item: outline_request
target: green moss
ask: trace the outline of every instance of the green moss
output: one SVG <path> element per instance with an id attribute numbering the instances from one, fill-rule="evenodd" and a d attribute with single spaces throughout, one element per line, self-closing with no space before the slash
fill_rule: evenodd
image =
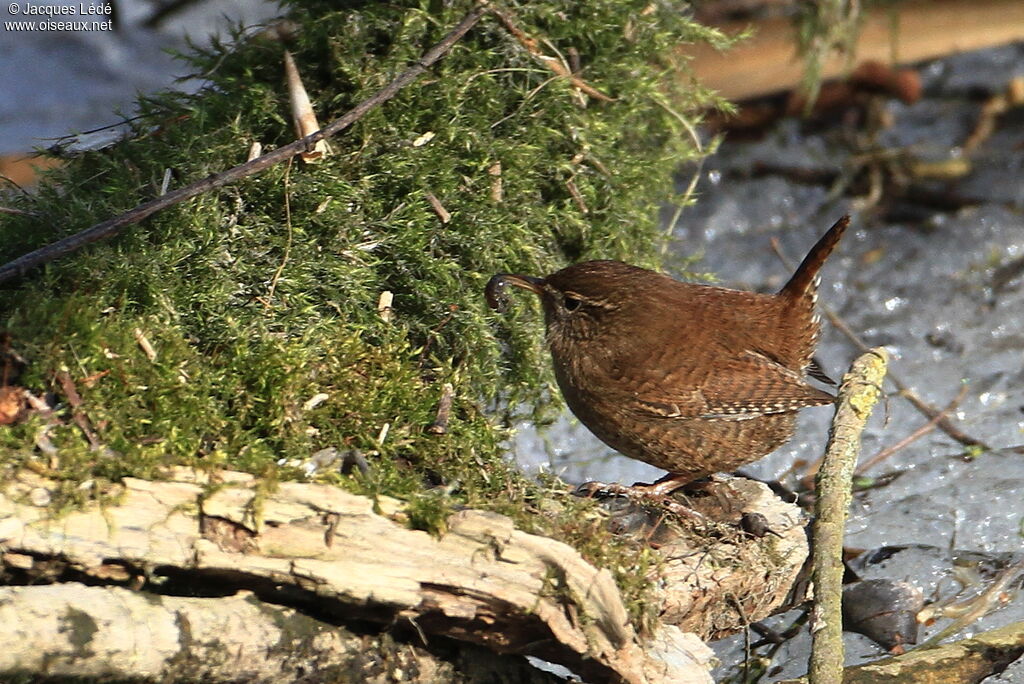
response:
<path id="1" fill-rule="evenodd" d="M 370 462 L 367 474 L 320 476 L 358 493 L 406 498 L 413 524 L 436 532 L 454 506 L 484 507 L 512 515 L 521 527 L 577 543 L 592 561 L 610 564 L 627 590 L 647 558 L 640 549 L 621 560 L 627 541 L 610 541 L 591 503 L 569 499 L 553 509 L 542 505 L 552 492 L 525 477 L 503 456 L 504 406 L 546 406 L 551 382 L 538 312 L 525 307 L 499 317 L 486 309 L 481 288 L 495 272 L 548 273 L 574 260 L 612 256 L 651 266 L 660 251 L 658 208 L 673 197 L 673 171 L 697 155 L 686 128 L 707 95 L 680 87 L 678 44 L 721 39 L 669 3 L 611 0 L 571 3 L 547 1 L 510 3 L 519 24 L 551 54 L 578 51 L 584 81 L 615 99 L 609 103 L 585 98 L 528 54 L 493 17 L 486 17 L 421 79 L 330 143 L 335 153 L 320 165 L 288 164 L 157 214 L 143 223 L 0 288 L 0 327 L 29 366 L 15 381 L 36 393 L 53 392 L 62 403 L 54 425 L 39 417 L 0 430 L 0 458 L 9 470 L 28 464 L 68 483 L 59 506 L 90 496 L 77 483 L 131 476 L 157 478 L 171 464 L 246 470 L 273 482 L 301 475 L 283 463 L 328 447 L 359 450 Z M 131 140 L 74 158 L 32 195 L 4 201 L 34 214 L 0 217 L 0 257 L 5 261 L 153 198 L 168 168 L 177 187 L 243 161 L 252 141 L 276 147 L 294 139 L 282 74 L 283 44 L 263 38 L 239 39 L 230 47 L 217 45 L 186 58 L 210 83 L 198 95 L 164 94 L 144 100 Z M 442 37 L 472 5 L 464 0 L 382 3 L 293 2 L 288 10 L 299 28 L 292 50 L 322 122 L 333 120 L 379 89 Z M 428 434 L 444 382 L 456 393 L 446 435 Z M 72 378 L 83 403 L 73 410 L 57 375 L 65 370 Z M 394 292 L 394 319 L 384 322 L 376 308 L 383 290 Z M 82 414 L 103 448 L 92 449 L 73 417 Z M 34 446 L 42 431 L 57 450 L 48 464 Z M 442 224 L 427 196 L 436 195 L 452 216 Z M 492 166 L 501 163 L 502 200 L 494 199 Z M 157 351 L 151 360 L 140 346 L 140 335 Z M 320 393 L 329 398 L 312 408 L 306 402 Z"/>

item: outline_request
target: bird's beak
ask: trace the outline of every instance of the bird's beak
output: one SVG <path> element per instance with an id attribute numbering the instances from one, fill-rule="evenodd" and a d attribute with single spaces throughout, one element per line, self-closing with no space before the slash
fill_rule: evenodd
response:
<path id="1" fill-rule="evenodd" d="M 507 302 L 505 288 L 509 285 L 528 290 L 538 295 L 543 292 L 544 279 L 535 277 L 515 274 L 497 274 L 490 279 L 486 286 L 485 293 L 488 304 L 492 309 L 501 312 L 505 310 Z"/>

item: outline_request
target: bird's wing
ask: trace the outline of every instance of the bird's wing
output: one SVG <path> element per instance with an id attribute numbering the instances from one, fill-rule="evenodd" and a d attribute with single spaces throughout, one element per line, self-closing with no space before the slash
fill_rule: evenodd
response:
<path id="1" fill-rule="evenodd" d="M 799 373 L 783 366 L 762 352 L 749 350 L 737 356 L 725 359 L 718 362 L 700 387 L 680 392 L 671 391 L 669 382 L 635 394 L 627 400 L 633 410 L 668 418 L 683 417 L 742 420 L 768 414 L 789 413 L 805 407 L 831 403 L 835 400 L 831 395 L 808 384 Z"/>

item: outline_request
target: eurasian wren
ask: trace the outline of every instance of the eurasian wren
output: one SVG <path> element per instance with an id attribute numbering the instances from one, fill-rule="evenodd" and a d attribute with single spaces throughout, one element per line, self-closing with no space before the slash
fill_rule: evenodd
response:
<path id="1" fill-rule="evenodd" d="M 507 274 L 494 275 L 485 290 L 492 309 L 504 306 L 504 286 L 511 285 L 532 291 L 541 298 L 556 380 L 571 411 L 602 441 L 623 454 L 668 471 L 676 487 L 719 471 L 730 471 L 768 455 L 792 437 L 797 412 L 801 408 L 832 403 L 833 396 L 807 383 L 806 376 L 821 373 L 811 361 L 821 329 L 815 307 L 819 271 L 849 225 L 848 216 L 838 220 L 810 251 L 791 278 L 777 294 L 761 294 L 681 282 L 655 272 L 616 261 L 590 261 L 569 266 L 545 278 Z"/>

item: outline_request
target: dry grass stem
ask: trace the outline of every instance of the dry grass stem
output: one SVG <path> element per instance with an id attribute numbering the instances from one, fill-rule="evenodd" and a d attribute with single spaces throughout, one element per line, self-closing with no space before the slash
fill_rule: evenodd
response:
<path id="1" fill-rule="evenodd" d="M 172 171 L 170 168 L 166 168 L 164 172 L 158 195 L 162 196 L 167 194 L 172 177 Z"/>
<path id="2" fill-rule="evenodd" d="M 291 218 L 290 185 L 290 174 L 292 163 L 290 158 L 286 167 L 283 181 L 284 187 L 284 199 L 285 219 L 287 234 L 286 243 L 282 259 L 271 280 L 268 292 L 266 298 L 261 300 L 266 308 L 270 307 L 278 282 L 288 262 L 292 246 L 293 236 L 293 230 Z"/>

